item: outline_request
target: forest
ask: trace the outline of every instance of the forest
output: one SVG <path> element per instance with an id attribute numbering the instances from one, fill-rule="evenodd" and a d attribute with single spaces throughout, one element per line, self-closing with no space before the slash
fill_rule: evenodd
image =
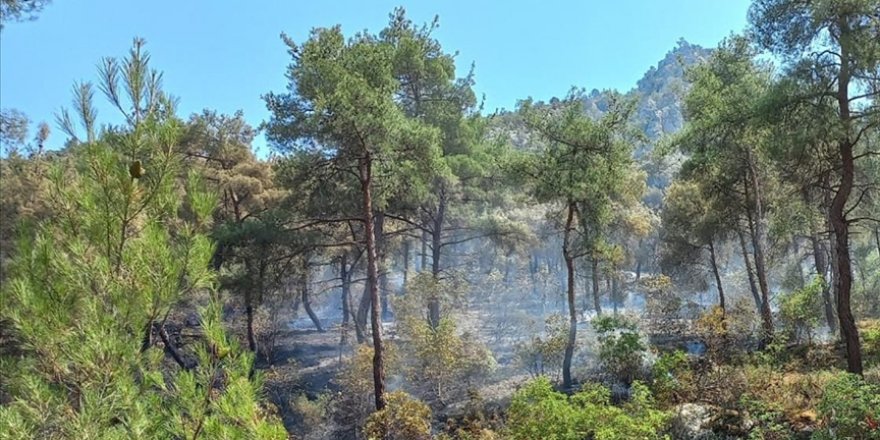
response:
<path id="1" fill-rule="evenodd" d="M 629 91 L 572 88 L 547 101 L 534 100 L 525 89 L 516 108 L 488 112 L 474 89 L 478 68 L 462 69 L 455 50 L 435 38 L 439 20 L 415 23 L 402 8 L 377 13 L 388 17 L 385 27 L 358 32 L 319 22 L 303 42 L 282 33 L 275 49 L 288 52 L 288 65 L 276 68 L 288 85 L 261 96 L 271 117 L 253 127 L 241 112 L 180 114 L 144 39 L 134 37 L 129 51 L 97 60 L 93 78 L 72 83 L 72 100 L 48 122 L 34 123 L 18 109 L 2 108 L 0 129 L 0 439 L 348 439 L 367 440 L 880 439 L 880 0 L 752 0 L 746 29 L 707 49 L 682 40 Z M 50 1 L 1 0 L 3 27 L 37 17 Z M 253 139 L 264 134 L 272 153 L 257 153 Z M 110 118 L 97 112 L 98 103 L 116 113 Z"/>

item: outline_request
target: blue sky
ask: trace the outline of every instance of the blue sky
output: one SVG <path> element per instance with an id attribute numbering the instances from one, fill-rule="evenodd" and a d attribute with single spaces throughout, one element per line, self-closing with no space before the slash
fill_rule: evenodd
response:
<path id="1" fill-rule="evenodd" d="M 154 67 L 164 72 L 165 90 L 180 98 L 179 113 L 185 116 L 209 107 L 228 114 L 240 109 L 254 126 L 269 116 L 259 95 L 271 91 L 283 91 L 286 85 L 285 70 L 290 60 L 278 35 L 283 31 L 299 42 L 305 40 L 311 28 L 341 24 L 347 35 L 365 29 L 377 32 L 386 24 L 389 12 L 396 6 L 404 5 L 413 21 L 424 22 L 440 15 L 440 27 L 435 34 L 447 51 L 458 51 L 458 69 L 464 74 L 472 62 L 476 64 L 476 93 L 486 95 L 486 111 L 513 107 L 517 100 L 530 96 L 541 99 L 564 95 L 571 86 L 628 91 L 649 67 L 657 63 L 680 39 L 713 48 L 722 38 L 745 29 L 748 0 L 603 0 L 520 2 L 447 0 L 443 1 L 262 1 L 240 2 L 228 0 L 79 1 L 56 0 L 45 9 L 36 22 L 8 23 L 0 33 L 0 107 L 21 109 L 34 121 L 44 120 L 54 127 L 54 112 L 70 102 L 73 81 L 96 79 L 96 64 L 102 56 L 124 56 L 135 36 L 146 38 Z M 108 106 L 99 104 L 99 121 L 119 122 Z M 62 143 L 62 135 L 55 134 L 49 144 Z M 254 144 L 265 146 L 262 136 Z"/>

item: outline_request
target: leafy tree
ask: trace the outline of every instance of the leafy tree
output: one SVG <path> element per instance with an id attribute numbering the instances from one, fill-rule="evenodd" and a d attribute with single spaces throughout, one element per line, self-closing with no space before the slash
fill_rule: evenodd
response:
<path id="1" fill-rule="evenodd" d="M 232 116 L 220 115 L 213 111 L 207 110 L 190 117 L 182 142 L 182 152 L 191 168 L 198 171 L 220 197 L 220 207 L 214 214 L 213 238 L 218 242 L 212 261 L 213 267 L 220 272 L 222 285 L 242 295 L 246 318 L 247 339 L 250 350 L 256 352 L 257 346 L 254 330 L 254 312 L 265 296 L 282 285 L 281 274 L 286 267 L 278 256 L 279 250 L 285 243 L 276 208 L 284 194 L 275 184 L 271 164 L 257 160 L 249 146 L 256 132 L 245 122 L 241 111 Z"/>
<path id="2" fill-rule="evenodd" d="M 19 352 L 2 354 L 2 368 L 13 403 L 0 408 L 0 427 L 18 437 L 144 438 L 167 437 L 206 438 L 285 438 L 284 428 L 258 405 L 260 377 L 249 378 L 252 357 L 240 353 L 226 336 L 220 322 L 218 298 L 213 294 L 214 275 L 208 264 L 214 247 L 205 234 L 216 202 L 194 173 L 184 180 L 177 179 L 176 166 L 181 160 L 174 150 L 182 128 L 174 118 L 160 119 L 154 114 L 145 114 L 138 124 L 104 133 L 98 141 L 78 145 L 71 157 L 50 170 L 52 215 L 20 243 L 20 250 L 12 265 L 10 281 L 4 284 L 3 317 L 11 322 Z M 208 301 L 201 313 L 202 339 L 194 349 L 195 365 L 172 346 L 162 325 L 173 307 L 184 298 L 201 292 L 208 292 Z M 167 352 L 181 367 L 168 371 L 163 365 L 163 351 L 149 341 L 155 319 Z"/>
<path id="3" fill-rule="evenodd" d="M 720 206 L 735 209 L 740 220 L 744 221 L 753 253 L 753 262 L 759 291 L 765 344 L 772 340 L 773 326 L 770 304 L 769 269 L 767 263 L 767 221 L 773 205 L 769 203 L 774 185 L 774 177 L 766 163 L 767 131 L 754 122 L 757 112 L 758 100 L 766 91 L 769 85 L 769 71 L 755 63 L 748 41 L 738 36 L 724 42 L 707 62 L 694 68 L 690 73 L 693 85 L 685 101 L 688 125 L 675 142 L 689 157 L 680 170 L 681 177 L 694 180 L 704 189 L 703 195 L 711 195 L 710 204 L 722 220 L 729 223 L 733 219 L 725 218 Z"/>
<path id="4" fill-rule="evenodd" d="M 725 297 L 721 274 L 718 252 L 724 234 L 732 225 L 726 225 L 732 214 L 724 211 L 724 207 L 713 205 L 711 195 L 704 192 L 697 182 L 676 180 L 668 189 L 664 201 L 664 209 L 662 213 L 663 231 L 661 238 L 666 246 L 663 248 L 665 264 L 676 268 L 691 266 L 706 266 L 704 262 L 708 260 L 708 266 L 714 278 L 719 297 L 719 306 L 725 311 Z"/>
<path id="5" fill-rule="evenodd" d="M 376 188 L 391 182 L 383 182 L 376 168 L 382 164 L 417 167 L 432 163 L 437 154 L 437 133 L 418 121 L 407 118 L 394 102 L 398 84 L 393 74 L 393 48 L 369 34 L 359 34 L 346 41 L 339 27 L 313 30 L 309 40 L 300 46 L 285 37 L 293 61 L 287 74 L 291 81 L 290 93 L 282 95 L 270 94 L 264 97 L 273 116 L 267 125 L 269 139 L 278 145 L 296 150 L 320 153 L 322 167 L 329 179 L 336 175 L 354 175 L 361 197 L 360 214 L 367 257 L 367 280 L 370 294 L 372 335 L 374 350 L 374 376 L 376 408 L 383 409 L 385 392 L 379 289 L 379 256 L 377 252 L 374 214 L 388 202 Z"/>
<path id="6" fill-rule="evenodd" d="M 605 228 L 612 218 L 612 200 L 627 181 L 626 177 L 631 161 L 631 146 L 626 137 L 626 125 L 632 108 L 630 104 L 618 101 L 612 96 L 610 110 L 597 122 L 584 113 L 577 93 L 573 92 L 557 107 L 538 106 L 529 100 L 520 104 L 520 111 L 525 116 L 528 126 L 548 142 L 547 148 L 539 154 L 525 160 L 519 172 L 525 176 L 533 194 L 538 201 L 558 204 L 564 207 L 564 215 L 562 252 L 567 274 L 567 295 L 569 314 L 569 335 L 563 366 L 563 381 L 566 387 L 572 386 L 571 365 L 577 333 L 577 313 L 575 303 L 575 258 L 592 253 L 600 248 L 606 233 Z"/>
<path id="7" fill-rule="evenodd" d="M 476 240 L 513 235 L 512 225 L 496 222 L 486 211 L 491 202 L 487 191 L 499 188 L 490 181 L 503 155 L 503 151 L 484 139 L 486 122 L 479 114 L 473 89 L 473 68 L 464 78 L 456 78 L 455 55 L 446 52 L 432 34 L 439 25 L 437 18 L 429 24 L 417 26 L 408 19 L 402 7 L 392 12 L 388 26 L 381 33 L 382 39 L 394 48 L 393 72 L 399 86 L 396 95 L 401 110 L 408 116 L 437 129 L 440 137 L 440 155 L 430 169 L 429 175 L 404 177 L 406 193 L 397 193 L 389 207 L 389 216 L 420 231 L 423 249 L 421 270 L 425 270 L 430 252 L 430 270 L 433 277 L 439 279 L 443 270 L 444 253 L 449 253 L 451 248 Z M 436 328 L 441 321 L 442 298 L 436 297 L 427 300 L 428 320 Z"/>
<path id="8" fill-rule="evenodd" d="M 52 1 L 50 0 L 2 0 L 0 3 L 0 31 L 6 22 L 11 21 L 17 21 L 32 20 L 36 19 L 38 13 Z"/>
<path id="9" fill-rule="evenodd" d="M 837 311 L 841 334 L 846 346 L 847 369 L 851 373 L 862 374 L 862 363 L 858 332 L 852 312 L 851 299 L 853 279 L 850 246 L 850 223 L 849 214 L 855 201 L 851 201 L 857 169 L 858 151 L 865 141 L 864 134 L 876 129 L 879 122 L 877 100 L 880 93 L 875 86 L 880 76 L 880 48 L 876 20 L 880 5 L 877 0 L 834 0 L 818 2 L 803 2 L 791 0 L 755 0 L 749 12 L 752 37 L 762 47 L 784 58 L 790 69 L 802 68 L 816 87 L 811 94 L 815 105 L 829 108 L 837 116 L 828 127 L 835 137 L 835 150 L 833 179 L 836 184 L 829 207 L 828 216 L 834 238 L 835 281 L 837 300 Z"/>

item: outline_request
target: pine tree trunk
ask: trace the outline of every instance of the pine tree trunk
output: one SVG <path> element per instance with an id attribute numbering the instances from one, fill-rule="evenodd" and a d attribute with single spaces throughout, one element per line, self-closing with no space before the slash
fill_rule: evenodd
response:
<path id="1" fill-rule="evenodd" d="M 376 238 L 376 246 L 378 261 L 378 268 L 381 317 L 383 321 L 390 319 L 390 310 L 388 300 L 388 286 L 386 250 L 386 237 L 384 233 L 385 216 L 383 212 L 377 212 L 374 217 L 375 223 L 374 233 Z"/>
<path id="2" fill-rule="evenodd" d="M 853 145 L 849 132 L 852 123 L 849 105 L 849 89 L 850 77 L 847 44 L 841 43 L 841 62 L 838 81 L 837 97 L 839 109 L 839 117 L 845 128 L 843 136 L 838 142 L 838 150 L 841 168 L 840 181 L 829 210 L 829 217 L 836 243 L 835 256 L 838 270 L 836 279 L 837 293 L 837 310 L 841 333 L 846 347 L 847 369 L 850 373 L 861 375 L 863 370 L 859 334 L 851 308 L 852 273 L 849 238 L 849 222 L 846 217 L 846 205 L 853 188 L 855 172 Z M 848 32 L 848 25 L 841 23 L 842 35 Z"/>
<path id="3" fill-rule="evenodd" d="M 594 308 L 596 312 L 597 316 L 602 314 L 601 304 L 600 299 L 601 294 L 599 285 L 600 285 L 598 264 L 599 264 L 598 260 L 594 257 L 591 262 L 592 288 Z"/>
<path id="4" fill-rule="evenodd" d="M 257 345 L 255 337 L 254 326 L 254 309 L 249 301 L 246 307 L 247 331 L 247 335 L 248 347 L 251 352 L 256 353 L 257 349 Z"/>
<path id="5" fill-rule="evenodd" d="M 442 231 L 446 207 L 445 190 L 441 184 L 439 192 L 438 209 L 434 216 L 434 221 L 432 227 L 431 241 L 432 261 L 432 275 L 436 283 L 439 282 L 439 278 L 441 270 Z M 433 296 L 429 299 L 428 308 L 429 325 L 435 329 L 439 326 L 441 317 L 441 309 L 440 298 Z"/>
<path id="6" fill-rule="evenodd" d="M 340 267 L 339 272 L 341 283 L 342 322 L 342 326 L 346 327 L 349 325 L 350 321 L 351 307 L 349 299 L 351 281 L 347 265 L 347 254 L 343 253 L 340 258 Z"/>
<path id="7" fill-rule="evenodd" d="M 571 367 L 577 332 L 577 314 L 575 306 L 575 278 L 574 255 L 573 257 L 571 246 L 575 210 L 576 208 L 574 202 L 569 202 L 563 242 L 563 256 L 567 272 L 567 297 L 569 317 L 569 332 L 564 354 L 563 371 L 563 385 L 565 389 L 572 389 Z"/>
<path id="8" fill-rule="evenodd" d="M 749 253 L 746 241 L 743 232 L 737 229 L 737 234 L 740 242 L 742 255 L 747 274 L 750 291 L 756 305 L 756 309 L 761 315 L 763 306 L 756 282 L 753 268 L 750 260 L 749 259 Z"/>
<path id="9" fill-rule="evenodd" d="M 310 286 L 311 282 L 310 273 L 310 267 L 308 258 L 303 257 L 302 275 L 301 297 L 302 304 L 310 319 L 315 326 L 318 332 L 325 332 L 318 317 L 311 307 L 310 296 Z"/>
<path id="10" fill-rule="evenodd" d="M 403 260 L 404 265 L 403 270 L 403 282 L 401 290 L 401 295 L 405 295 L 406 291 L 406 287 L 408 282 L 408 278 L 410 270 L 411 247 L 411 243 L 409 239 L 404 239 Z"/>
<path id="11" fill-rule="evenodd" d="M 420 260 L 419 271 L 425 271 L 427 267 L 427 247 L 429 239 L 429 235 L 427 231 L 422 231 L 421 242 L 421 247 Z"/>
<path id="12" fill-rule="evenodd" d="M 818 232 L 814 226 L 811 226 L 811 242 L 816 274 L 819 276 L 823 284 L 822 289 L 822 296 L 824 311 L 826 322 L 832 334 L 837 332 L 837 324 L 834 312 L 834 303 L 831 295 L 830 284 L 827 278 L 828 264 L 825 251 L 823 248 L 821 239 Z"/>
<path id="13" fill-rule="evenodd" d="M 360 161 L 360 172 L 363 201 L 363 220 L 365 228 L 365 237 L 367 256 L 367 282 L 369 286 L 369 295 L 371 306 L 371 323 L 373 347 L 374 351 L 373 358 L 373 374 L 375 405 L 377 410 L 381 410 L 386 406 L 385 395 L 385 384 L 384 351 L 380 320 L 381 316 L 378 287 L 378 258 L 376 246 L 376 238 L 374 230 L 373 217 L 372 194 L 371 190 L 372 182 L 372 159 L 369 152 L 365 152 L 365 156 Z"/>
<path id="14" fill-rule="evenodd" d="M 720 272 L 718 267 L 717 260 L 714 243 L 714 239 L 709 241 L 710 259 L 711 267 L 714 275 L 719 296 L 719 305 L 721 309 L 723 314 L 726 314 L 726 310 L 725 297 L 721 279 Z"/>
<path id="15" fill-rule="evenodd" d="M 769 300 L 769 289 L 765 263 L 764 248 L 765 238 L 762 200 L 759 181 L 753 161 L 750 150 L 746 149 L 749 168 L 748 176 L 753 192 L 755 207 L 754 213 L 747 207 L 754 257 L 755 270 L 761 295 L 761 312 L 763 328 L 762 345 L 765 346 L 772 341 L 774 331 Z M 746 188 L 746 196 L 748 200 L 749 192 L 747 183 Z"/>

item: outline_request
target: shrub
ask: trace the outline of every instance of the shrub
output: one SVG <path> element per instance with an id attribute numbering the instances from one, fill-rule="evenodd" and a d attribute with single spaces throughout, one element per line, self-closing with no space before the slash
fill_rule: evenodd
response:
<path id="1" fill-rule="evenodd" d="M 659 401 L 668 404 L 680 403 L 689 400 L 688 397 L 692 395 L 693 377 L 693 373 L 689 365 L 688 358 L 685 352 L 676 349 L 676 351 L 664 353 L 656 360 L 652 367 L 652 388 L 655 395 Z"/>
<path id="2" fill-rule="evenodd" d="M 515 351 L 518 363 L 524 367 L 533 377 L 548 375 L 556 379 L 560 376 L 568 334 L 568 319 L 560 314 L 554 314 L 546 318 L 544 336 L 534 336 L 529 342 L 517 344 Z"/>
<path id="3" fill-rule="evenodd" d="M 828 383 L 818 408 L 822 423 L 822 429 L 814 434 L 814 439 L 854 438 L 868 440 L 875 439 L 880 439 L 880 391 L 880 386 L 867 383 L 859 376 L 848 373 L 841 373 Z"/>
<path id="4" fill-rule="evenodd" d="M 703 313 L 694 323 L 694 330 L 706 345 L 707 356 L 714 361 L 719 362 L 728 360 L 735 356 L 743 354 L 755 338 L 757 327 L 756 315 L 754 305 L 749 303 L 746 298 L 734 302 L 725 312 L 719 306 L 715 306 Z"/>
<path id="5" fill-rule="evenodd" d="M 496 365 L 491 353 L 482 343 L 467 335 L 459 335 L 454 321 L 444 317 L 434 329 L 424 319 L 412 320 L 401 326 L 402 357 L 405 361 L 404 370 L 415 388 L 423 391 L 421 395 L 431 400 L 437 400 L 442 404 L 451 397 L 455 397 L 463 393 L 469 384 L 493 369 Z"/>
<path id="6" fill-rule="evenodd" d="M 364 433 L 369 440 L 429 440 L 431 436 L 431 411 L 427 405 L 403 392 L 396 391 L 386 394 L 387 404 L 385 408 L 370 415 L 366 422 Z"/>
<path id="7" fill-rule="evenodd" d="M 880 363 L 880 320 L 867 320 L 860 323 L 859 328 L 862 344 L 863 352 L 866 362 L 876 363 Z"/>
<path id="8" fill-rule="evenodd" d="M 599 344 L 598 356 L 604 368 L 616 378 L 625 384 L 629 384 L 641 373 L 646 347 L 642 342 L 635 322 L 623 316 L 598 316 L 592 320 L 592 325 L 596 332 Z"/>
<path id="9" fill-rule="evenodd" d="M 779 315 L 785 335 L 790 341 L 812 343 L 814 331 L 820 325 L 820 318 L 823 314 L 821 294 L 824 287 L 824 282 L 821 277 L 816 277 L 813 282 L 799 289 L 779 295 Z"/>
<path id="10" fill-rule="evenodd" d="M 587 438 L 599 440 L 650 439 L 666 438 L 664 433 L 670 420 L 670 414 L 656 409 L 648 388 L 638 382 L 633 383 L 631 400 L 620 407 L 611 405 L 610 391 L 600 384 L 588 384 L 581 391 L 570 397 L 554 390 L 548 378 L 540 377 L 530 382 L 514 395 L 508 411 L 507 438 L 514 440 L 549 439 L 562 440 L 579 440 Z"/>
<path id="11" fill-rule="evenodd" d="M 353 436 L 356 430 L 365 426 L 367 419 L 375 409 L 374 387 L 372 368 L 373 348 L 366 345 L 360 345 L 335 378 L 335 382 L 339 385 L 340 390 L 334 398 L 330 411 L 332 418 L 342 430 L 339 436 Z M 398 370 L 398 359 L 396 347 L 392 344 L 386 342 L 385 349 L 386 377 L 392 377 Z"/>

